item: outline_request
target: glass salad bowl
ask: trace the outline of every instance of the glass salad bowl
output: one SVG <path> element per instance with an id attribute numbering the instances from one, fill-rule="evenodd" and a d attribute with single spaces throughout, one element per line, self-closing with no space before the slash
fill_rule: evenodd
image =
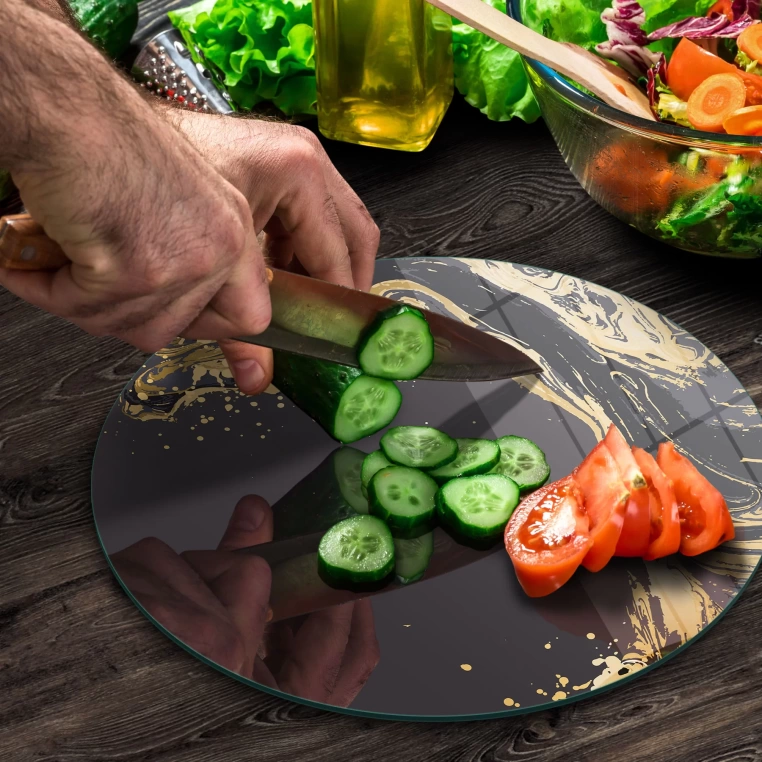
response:
<path id="1" fill-rule="evenodd" d="M 762 257 L 762 137 L 736 137 L 699 131 L 672 124 L 648 121 L 622 112 L 581 91 L 549 67 L 528 58 L 523 62 L 544 118 L 569 168 L 590 196 L 607 211 L 647 235 L 678 248 L 695 253 L 736 258 Z M 561 41 L 579 42 L 561 17 L 556 24 L 546 18 L 538 28 L 528 20 L 526 24 Z M 509 0 L 509 14 L 521 22 L 529 0 Z M 558 14 L 563 14 L 564 3 L 557 3 Z"/>

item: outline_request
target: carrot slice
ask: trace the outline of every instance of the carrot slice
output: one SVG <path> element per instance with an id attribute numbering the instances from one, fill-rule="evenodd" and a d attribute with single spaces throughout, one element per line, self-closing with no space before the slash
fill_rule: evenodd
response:
<path id="1" fill-rule="evenodd" d="M 762 24 L 752 24 L 744 30 L 738 38 L 737 42 L 738 48 L 750 58 L 757 61 L 762 61 Z"/>
<path id="2" fill-rule="evenodd" d="M 754 136 L 762 134 L 762 105 L 755 105 L 739 109 L 727 116 L 723 122 L 723 127 L 728 134 L 733 135 Z"/>
<path id="3" fill-rule="evenodd" d="M 681 542 L 681 535 L 679 509 L 672 483 L 661 470 L 653 456 L 638 447 L 632 447 L 632 453 L 648 484 L 650 515 L 650 543 L 644 556 L 644 560 L 653 560 L 677 553 Z"/>
<path id="4" fill-rule="evenodd" d="M 646 482 L 629 446 L 621 433 L 612 423 L 604 440 L 615 460 L 623 482 L 630 495 L 625 512 L 623 528 L 614 555 L 621 557 L 641 557 L 647 550 L 650 539 L 650 524 L 649 495 Z"/>
<path id="5" fill-rule="evenodd" d="M 743 107 L 746 101 L 746 89 L 740 75 L 733 73 L 724 73 L 711 75 L 695 89 L 688 100 L 687 109 L 687 118 L 695 128 L 706 131 L 715 132 L 723 132 L 723 122 L 729 115 Z"/>
<path id="6" fill-rule="evenodd" d="M 708 17 L 715 13 L 719 13 L 725 15 L 728 19 L 733 20 L 732 0 L 718 0 L 708 9 L 706 16 Z"/>
<path id="7" fill-rule="evenodd" d="M 748 73 L 701 47 L 687 38 L 682 38 L 669 61 L 667 69 L 667 84 L 677 97 L 687 102 L 692 93 L 704 80 L 713 75 L 723 73 L 735 74 L 741 77 L 746 87 L 748 105 L 762 104 L 762 76 Z"/>

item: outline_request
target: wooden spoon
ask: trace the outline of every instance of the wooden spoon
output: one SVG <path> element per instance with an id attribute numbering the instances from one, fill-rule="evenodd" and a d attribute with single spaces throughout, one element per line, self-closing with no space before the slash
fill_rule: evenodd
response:
<path id="1" fill-rule="evenodd" d="M 545 64 L 582 85 L 611 106 L 636 116 L 655 121 L 647 97 L 625 71 L 577 45 L 557 42 L 544 37 L 511 18 L 506 14 L 480 0 L 426 0 L 431 4 L 523 55 Z"/>

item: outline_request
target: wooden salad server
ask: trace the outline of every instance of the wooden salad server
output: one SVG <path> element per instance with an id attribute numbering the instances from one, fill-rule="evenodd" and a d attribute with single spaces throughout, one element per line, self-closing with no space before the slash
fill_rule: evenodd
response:
<path id="1" fill-rule="evenodd" d="M 609 105 L 636 116 L 655 121 L 646 95 L 623 69 L 576 45 L 554 41 L 546 38 L 481 0 L 427 0 L 427 2 L 521 54 L 544 64 L 585 87 Z"/>

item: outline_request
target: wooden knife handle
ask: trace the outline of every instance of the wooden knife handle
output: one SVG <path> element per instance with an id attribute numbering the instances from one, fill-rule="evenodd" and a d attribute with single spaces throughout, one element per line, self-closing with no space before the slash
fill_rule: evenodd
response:
<path id="1" fill-rule="evenodd" d="M 63 250 L 45 234 L 44 230 L 27 213 L 0 217 L 0 268 L 20 270 L 54 270 L 60 268 L 69 262 Z"/>

